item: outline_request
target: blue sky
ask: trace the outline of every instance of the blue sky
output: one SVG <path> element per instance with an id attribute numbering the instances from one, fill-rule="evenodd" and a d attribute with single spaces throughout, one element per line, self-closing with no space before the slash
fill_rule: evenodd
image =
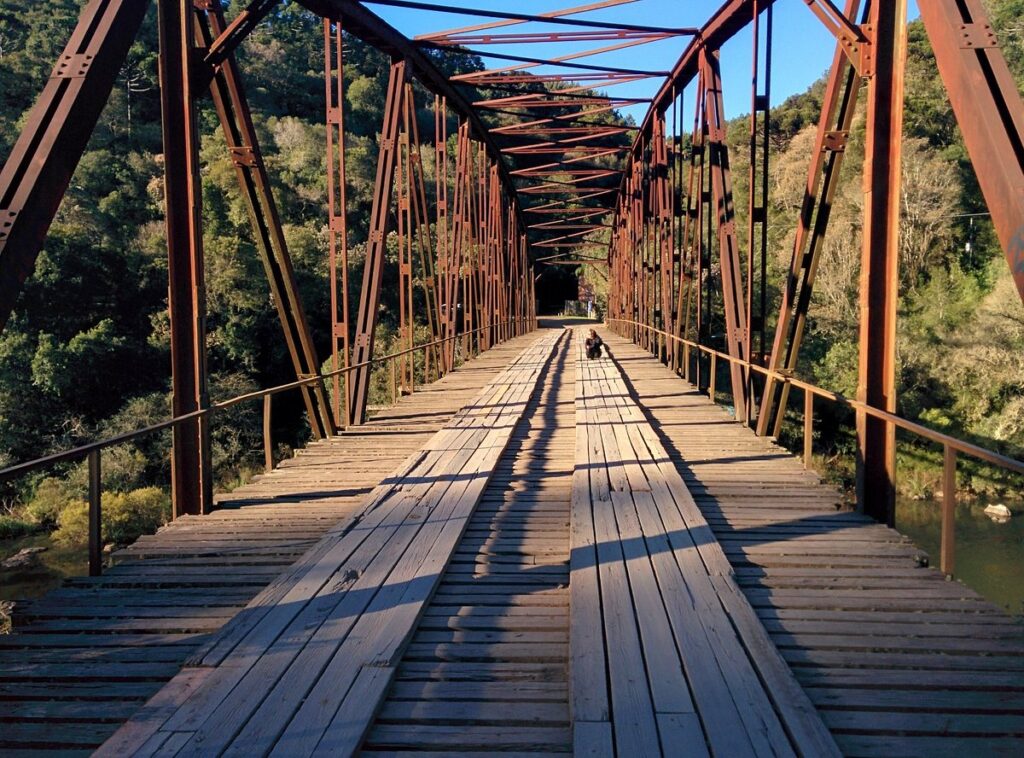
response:
<path id="1" fill-rule="evenodd" d="M 774 106 L 790 95 L 804 90 L 828 69 L 835 47 L 834 39 L 807 8 L 805 0 L 777 0 L 775 6 L 771 101 Z M 701 26 L 721 4 L 721 0 L 638 0 L 625 5 L 575 16 L 628 23 L 676 27 Z M 727 113 L 730 117 L 750 112 L 751 41 L 749 28 L 729 42 L 722 50 L 723 86 Z M 596 56 L 580 62 L 658 71 L 670 69 L 690 40 L 686 36 Z M 368 1 L 369 7 L 408 36 L 465 26 L 490 20 L 452 14 L 444 14 L 375 5 Z M 583 4 L 586 0 L 521 0 L 513 5 L 507 0 L 447 0 L 448 7 L 472 7 L 499 11 L 504 9 L 533 14 Z M 490 47 L 497 52 L 548 58 L 609 43 L 591 42 Z M 618 96 L 649 97 L 661 86 L 662 78 L 651 79 L 612 87 L 606 93 Z M 494 32 L 531 31 L 570 31 L 570 27 L 538 24 L 525 24 L 498 30 Z M 646 103 L 623 109 L 640 121 L 647 109 Z M 684 96 L 684 122 L 692 118 L 692 96 L 688 91 Z M 509 62 L 484 59 L 489 67 L 506 66 Z M 915 0 L 910 0 L 910 19 L 917 16 Z M 531 70 L 538 72 L 555 70 L 545 67 Z"/>

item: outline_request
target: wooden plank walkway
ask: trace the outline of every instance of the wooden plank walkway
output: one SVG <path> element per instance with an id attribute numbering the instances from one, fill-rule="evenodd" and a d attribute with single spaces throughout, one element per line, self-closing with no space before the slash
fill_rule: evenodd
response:
<path id="1" fill-rule="evenodd" d="M 836 745 L 736 585 L 729 562 L 647 420 L 631 398 L 617 365 L 609 359 L 587 360 L 582 339 L 577 340 L 577 450 L 573 484 L 571 590 L 571 678 L 575 752 L 590 755 L 839 755 Z"/>
<path id="2" fill-rule="evenodd" d="M 17 604 L 14 635 L 0 635 L 0 753 L 58 751 L 63 755 L 89 754 L 165 684 L 217 631 L 259 592 L 319 540 L 327 530 L 353 515 L 378 483 L 417 450 L 536 337 L 531 334 L 492 348 L 434 384 L 423 386 L 360 428 L 304 449 L 259 480 L 218 498 L 221 508 L 208 516 L 182 518 L 116 555 L 117 565 L 99 579 L 77 578 L 36 601 Z"/>
<path id="3" fill-rule="evenodd" d="M 1024 639 L 1019 625 L 969 589 L 915 563 L 918 551 L 897 533 L 839 508 L 840 497 L 785 450 L 754 436 L 637 346 L 605 333 L 615 360 L 587 361 L 558 329 L 502 345 L 377 417 L 367 428 L 310 448 L 272 474 L 226 498 L 225 508 L 210 516 L 183 519 L 118 555 L 120 564 L 99 580 L 81 579 L 17 611 L 18 634 L 0 638 L 0 754 L 87 753 L 108 738 L 104 754 L 385 755 L 769 755 L 1014 755 L 1024 754 Z"/>
<path id="4" fill-rule="evenodd" d="M 1021 624 L 959 582 L 948 582 L 936 569 L 919 567 L 915 559 L 921 552 L 898 533 L 855 513 L 839 509 L 841 497 L 787 451 L 755 435 L 641 349 L 616 335 L 602 331 L 634 394 L 731 563 L 741 589 L 844 752 L 849 755 L 1024 755 L 1024 636 Z"/>
<path id="5" fill-rule="evenodd" d="M 574 446 L 574 364 L 565 339 L 543 381 L 543 386 L 513 436 L 506 458 L 502 461 L 398 669 L 398 675 L 362 750 L 367 755 L 487 755 L 501 751 L 532 754 L 554 754 L 571 752 L 567 680 L 569 516 Z"/>
<path id="6" fill-rule="evenodd" d="M 206 648 L 97 752 L 103 755 L 213 755 L 349 755 L 358 748 L 395 673 L 395 668 L 523 414 L 561 334 L 552 331 L 537 338 L 418 451 L 377 487 L 355 517 L 336 526 L 227 625 Z"/>

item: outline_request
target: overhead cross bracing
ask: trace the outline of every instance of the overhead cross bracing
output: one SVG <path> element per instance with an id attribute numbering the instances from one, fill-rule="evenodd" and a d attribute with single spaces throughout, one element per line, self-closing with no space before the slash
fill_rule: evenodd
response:
<path id="1" fill-rule="evenodd" d="M 451 80 L 465 85 L 474 108 L 485 109 L 498 118 L 488 125 L 507 163 L 525 212 L 559 207 L 571 195 L 596 217 L 592 223 L 575 227 L 572 235 L 546 234 L 571 227 L 556 225 L 527 225 L 531 248 L 561 247 L 567 239 L 593 238 L 606 245 L 608 224 L 600 221 L 614 210 L 611 190 L 618 183 L 633 127 L 615 114 L 617 109 L 649 102 L 648 97 L 616 96 L 607 88 L 648 83 L 652 94 L 666 72 L 604 65 L 607 54 L 666 40 L 679 40 L 680 48 L 698 29 L 633 24 L 602 17 L 602 12 L 637 0 L 609 0 L 536 14 L 443 6 L 437 4 L 388 0 L 375 5 L 433 12 L 439 16 L 473 16 L 497 20 L 415 35 L 414 42 L 439 54 L 477 55 L 487 63 L 509 61 L 519 65 L 499 66 L 457 75 Z M 543 47 L 547 55 L 530 56 L 507 52 L 525 44 Z M 578 208 L 554 213 L 569 218 Z M 556 261 L 535 259 L 547 265 Z M 583 43 L 608 43 L 595 46 Z"/>

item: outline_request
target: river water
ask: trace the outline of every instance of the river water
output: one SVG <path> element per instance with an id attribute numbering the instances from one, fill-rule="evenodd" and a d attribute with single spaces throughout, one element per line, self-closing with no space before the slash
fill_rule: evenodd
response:
<path id="1" fill-rule="evenodd" d="M 1024 501 L 1007 501 L 1001 501 L 1015 514 L 1005 523 L 996 523 L 982 511 L 987 503 L 961 503 L 957 508 L 956 525 L 955 577 L 1014 615 L 1024 616 Z M 938 567 L 939 561 L 941 504 L 937 501 L 913 501 L 900 499 L 896 509 L 896 528 L 929 554 L 931 565 Z"/>

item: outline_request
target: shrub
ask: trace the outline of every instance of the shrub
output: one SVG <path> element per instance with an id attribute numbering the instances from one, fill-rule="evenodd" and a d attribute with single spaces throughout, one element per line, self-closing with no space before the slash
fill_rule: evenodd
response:
<path id="1" fill-rule="evenodd" d="M 32 498 L 21 510 L 21 515 L 27 520 L 40 527 L 51 529 L 57 526 L 60 514 L 68 505 L 79 499 L 71 494 L 71 490 L 65 481 L 51 476 L 40 481 Z"/>
<path id="2" fill-rule="evenodd" d="M 170 500 L 165 492 L 155 487 L 146 487 L 123 493 L 104 492 L 102 502 L 103 542 L 118 545 L 129 544 L 143 534 L 153 533 L 170 519 Z M 59 526 L 54 535 L 55 539 L 66 544 L 80 544 L 88 541 L 88 503 L 84 501 L 73 501 L 60 513 Z"/>
<path id="3" fill-rule="evenodd" d="M 20 519 L 6 515 L 0 515 L 0 539 L 15 539 L 33 531 L 35 525 Z"/>

